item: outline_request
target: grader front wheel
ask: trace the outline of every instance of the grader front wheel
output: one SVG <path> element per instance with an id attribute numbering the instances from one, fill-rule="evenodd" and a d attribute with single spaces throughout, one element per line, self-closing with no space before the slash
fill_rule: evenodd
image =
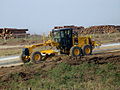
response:
<path id="1" fill-rule="evenodd" d="M 29 56 L 25 56 L 24 54 L 21 54 L 20 59 L 21 59 L 23 63 L 27 63 L 31 61 L 30 60 Z"/>
<path id="2" fill-rule="evenodd" d="M 37 52 L 33 52 L 31 55 L 31 60 L 35 63 L 40 63 L 41 59 L 42 61 L 42 56 L 40 52 L 38 50 Z"/>

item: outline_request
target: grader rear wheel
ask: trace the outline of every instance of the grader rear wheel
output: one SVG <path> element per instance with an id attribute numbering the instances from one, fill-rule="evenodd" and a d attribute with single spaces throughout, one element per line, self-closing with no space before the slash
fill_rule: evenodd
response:
<path id="1" fill-rule="evenodd" d="M 38 50 L 37 52 L 33 52 L 31 55 L 31 60 L 35 63 L 40 63 L 41 59 L 42 61 L 42 56 L 40 52 Z"/>
<path id="2" fill-rule="evenodd" d="M 83 48 L 83 55 L 91 55 L 92 53 L 92 46 L 88 45 L 85 45 Z"/>
<path id="3" fill-rule="evenodd" d="M 25 54 L 21 54 L 20 59 L 21 59 L 23 63 L 27 63 L 30 62 L 30 58 L 29 57 L 24 55 Z"/>

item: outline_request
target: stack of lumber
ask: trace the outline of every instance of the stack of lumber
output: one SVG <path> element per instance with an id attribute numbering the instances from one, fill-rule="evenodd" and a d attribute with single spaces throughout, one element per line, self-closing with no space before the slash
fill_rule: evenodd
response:
<path id="1" fill-rule="evenodd" d="M 115 26 L 115 27 L 120 33 L 120 26 Z"/>
<path id="2" fill-rule="evenodd" d="M 104 25 L 100 26 L 93 26 L 86 28 L 79 33 L 82 34 L 101 34 L 110 33 L 108 34 L 112 33 L 115 33 L 120 32 L 120 27 L 119 26 L 109 25 Z"/>
<path id="3" fill-rule="evenodd" d="M 120 26 L 110 25 L 105 25 L 97 26 L 93 26 L 86 28 L 85 28 L 82 26 L 77 26 L 71 25 L 73 26 L 62 26 L 54 27 L 54 29 L 68 28 L 72 28 L 75 33 L 76 31 L 79 35 L 82 34 L 101 34 L 110 33 L 108 34 L 112 33 L 116 33 L 120 32 Z"/>
<path id="4" fill-rule="evenodd" d="M 22 29 L 8 28 L 0 28 L 0 38 L 4 39 L 13 38 L 21 38 L 26 37 L 30 34 L 27 33 L 28 29 Z"/>

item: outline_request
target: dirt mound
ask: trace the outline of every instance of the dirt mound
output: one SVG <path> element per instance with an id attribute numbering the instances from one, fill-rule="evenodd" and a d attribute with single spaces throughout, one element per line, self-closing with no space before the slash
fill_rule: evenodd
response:
<path id="1" fill-rule="evenodd" d="M 100 64 L 113 63 L 120 63 L 120 55 L 115 55 L 117 56 L 112 55 L 110 56 L 103 57 L 101 56 L 96 57 L 98 56 L 91 57 L 85 56 L 87 57 L 77 57 L 66 60 L 67 63 L 71 65 L 79 65 L 85 62 L 90 63 Z"/>

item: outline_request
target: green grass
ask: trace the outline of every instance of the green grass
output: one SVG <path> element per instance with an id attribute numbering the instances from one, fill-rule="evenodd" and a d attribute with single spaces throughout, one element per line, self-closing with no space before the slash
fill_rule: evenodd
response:
<path id="1" fill-rule="evenodd" d="M 80 65 L 72 66 L 65 63 L 61 63 L 54 68 L 46 71 L 42 71 L 41 69 L 37 70 L 36 71 L 34 74 L 31 79 L 25 80 L 17 73 L 11 74 L 11 79 L 10 81 L 5 83 L 1 82 L 0 85 L 1 86 L 5 86 L 5 85 L 9 87 L 9 89 L 16 90 L 21 89 L 29 89 L 31 88 L 33 90 L 74 90 L 72 89 L 77 90 L 119 90 L 120 88 L 120 71 L 119 73 L 120 68 L 119 64 L 114 64 L 110 63 L 101 65 L 90 63 L 92 64 L 86 63 L 84 63 Z M 33 65 L 29 65 L 25 67 L 29 67 Z"/>

